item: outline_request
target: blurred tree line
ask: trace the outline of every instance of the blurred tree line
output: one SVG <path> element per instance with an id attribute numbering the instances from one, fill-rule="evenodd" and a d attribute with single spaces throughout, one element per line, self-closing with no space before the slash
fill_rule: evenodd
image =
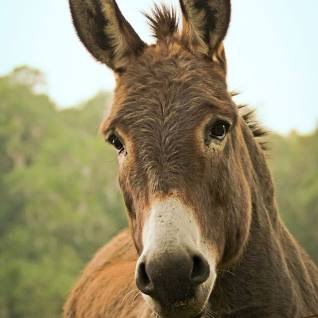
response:
<path id="1" fill-rule="evenodd" d="M 116 170 L 116 160 L 113 150 L 105 145 L 97 130 L 111 96 L 105 92 L 80 105 L 60 111 L 44 92 L 46 84 L 43 74 L 37 70 L 26 67 L 19 67 L 10 74 L 0 78 L 0 318 L 54 318 L 60 316 L 62 304 L 72 284 L 87 261 L 93 256 L 94 252 L 121 228 L 126 225 L 125 210 L 117 184 Z M 278 201 L 282 216 L 291 231 L 305 247 L 314 259 L 318 260 L 318 238 L 317 223 L 318 201 L 318 129 L 311 134 L 304 136 L 293 133 L 286 137 L 272 134 L 270 145 L 271 149 L 269 156 L 277 187 Z"/>

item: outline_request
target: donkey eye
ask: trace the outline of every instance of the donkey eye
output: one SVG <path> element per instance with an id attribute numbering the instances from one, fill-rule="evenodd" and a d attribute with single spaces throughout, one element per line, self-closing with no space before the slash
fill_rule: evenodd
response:
<path id="1" fill-rule="evenodd" d="M 230 126 L 230 125 L 227 121 L 223 120 L 217 120 L 210 128 L 208 134 L 209 134 L 209 138 L 213 138 L 221 141 L 222 140 L 224 139 L 229 130 Z"/>
<path id="2" fill-rule="evenodd" d="M 111 133 L 107 139 L 108 142 L 116 148 L 119 153 L 121 153 L 124 149 L 124 147 L 122 143 L 116 134 L 112 133 L 112 135 Z"/>

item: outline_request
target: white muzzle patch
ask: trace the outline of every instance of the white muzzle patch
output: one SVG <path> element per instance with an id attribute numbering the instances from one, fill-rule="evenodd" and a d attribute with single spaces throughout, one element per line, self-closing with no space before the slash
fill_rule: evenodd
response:
<path id="1" fill-rule="evenodd" d="M 200 232 L 199 227 L 193 216 L 193 212 L 181 202 L 178 199 L 170 198 L 165 200 L 156 202 L 151 208 L 148 219 L 144 227 L 142 239 L 144 248 L 143 253 L 150 253 L 154 251 L 162 250 L 162 252 L 168 252 L 177 248 L 191 248 L 195 250 L 198 249 L 200 240 Z"/>

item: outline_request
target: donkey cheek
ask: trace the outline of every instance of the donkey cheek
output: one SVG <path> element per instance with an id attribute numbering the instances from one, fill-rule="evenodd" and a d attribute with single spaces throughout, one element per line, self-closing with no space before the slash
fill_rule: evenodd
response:
<path id="1" fill-rule="evenodd" d="M 242 255 L 247 243 L 249 236 L 251 221 L 251 213 L 252 215 L 251 209 L 249 204 L 243 209 L 244 213 L 236 213 L 236 216 L 232 223 L 232 226 L 229 228 L 226 241 L 222 261 L 222 265 L 228 265 L 237 262 Z"/>

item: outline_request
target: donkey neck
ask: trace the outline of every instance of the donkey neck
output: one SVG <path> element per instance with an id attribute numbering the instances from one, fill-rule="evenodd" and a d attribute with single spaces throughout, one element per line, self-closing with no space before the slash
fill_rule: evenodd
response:
<path id="1" fill-rule="evenodd" d="M 309 258 L 294 240 L 285 227 L 279 216 L 276 205 L 272 180 L 263 152 L 252 136 L 246 142 L 253 167 L 253 176 L 251 182 L 252 204 L 253 208 L 251 225 L 249 237 L 244 253 L 238 263 L 228 268 L 221 270 L 210 300 L 210 311 L 213 316 L 220 317 L 298 317 L 304 316 L 302 308 L 308 307 L 307 301 L 298 295 L 306 294 L 303 287 L 308 286 L 307 292 L 318 287 L 313 286 L 311 274 L 316 275 L 313 263 L 312 272 L 308 271 L 308 266 L 304 265 L 303 258 L 310 262 Z M 313 299 L 313 304 L 318 300 Z"/>

